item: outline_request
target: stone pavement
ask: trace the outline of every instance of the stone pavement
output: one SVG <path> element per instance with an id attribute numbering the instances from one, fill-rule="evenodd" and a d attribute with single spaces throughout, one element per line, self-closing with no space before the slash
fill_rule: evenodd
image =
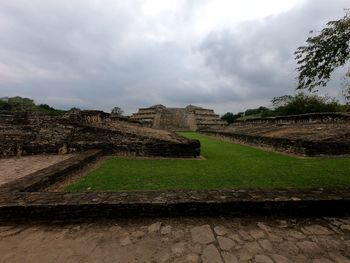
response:
<path id="1" fill-rule="evenodd" d="M 65 155 L 41 155 L 27 156 L 15 157 L 0 159 L 0 185 L 25 176 L 35 172 L 52 165 L 59 162 L 67 159 L 73 156 L 73 154 L 67 154 Z"/>
<path id="2" fill-rule="evenodd" d="M 0 224 L 0 262 L 122 262 L 194 262 L 213 263 L 256 262 L 260 263 L 309 262 L 325 263 L 332 262 L 343 263 L 350 262 L 350 217 L 344 218 L 318 218 L 308 219 L 302 218 L 296 219 L 256 217 L 244 218 L 159 218 L 121 219 L 75 223 L 52 222 L 48 223 L 8 224 Z"/>

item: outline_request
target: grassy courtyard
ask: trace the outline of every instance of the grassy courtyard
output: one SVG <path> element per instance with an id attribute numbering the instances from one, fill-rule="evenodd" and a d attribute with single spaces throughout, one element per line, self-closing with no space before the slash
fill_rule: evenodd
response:
<path id="1" fill-rule="evenodd" d="M 146 190 L 228 188 L 266 188 L 289 187 L 339 187 L 350 186 L 350 158 L 313 158 L 303 159 L 260 150 L 215 139 L 196 133 L 182 133 L 182 135 L 192 139 L 199 139 L 201 143 L 201 154 L 207 160 L 166 160 L 111 158 L 104 162 L 100 167 L 84 176 L 81 180 L 66 187 L 64 191 L 121 191 Z"/>

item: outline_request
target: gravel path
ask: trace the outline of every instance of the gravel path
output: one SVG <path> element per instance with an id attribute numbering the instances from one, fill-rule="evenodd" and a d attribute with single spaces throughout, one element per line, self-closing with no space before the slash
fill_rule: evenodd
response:
<path id="1" fill-rule="evenodd" d="M 44 224 L 0 225 L 0 262 L 119 262 L 123 263 L 132 262 L 201 262 L 205 263 L 257 262 L 263 263 L 278 262 L 313 262 L 317 263 L 338 262 L 345 263 L 350 261 L 350 218 L 291 219 L 255 218 L 177 218 L 171 219 L 123 219 L 69 224 L 60 222 L 53 222 Z"/>

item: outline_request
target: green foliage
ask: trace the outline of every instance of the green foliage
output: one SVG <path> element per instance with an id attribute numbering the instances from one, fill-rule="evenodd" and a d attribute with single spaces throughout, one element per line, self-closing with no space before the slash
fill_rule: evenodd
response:
<path id="1" fill-rule="evenodd" d="M 259 108 L 253 109 L 247 109 L 244 114 L 244 116 L 249 116 L 254 115 L 256 117 L 265 117 L 272 116 L 274 115 L 272 111 L 268 108 L 261 106 Z"/>
<path id="2" fill-rule="evenodd" d="M 111 111 L 111 115 L 114 116 L 121 116 L 125 113 L 124 112 L 120 107 L 114 107 Z"/>
<path id="3" fill-rule="evenodd" d="M 239 118 L 243 116 L 243 112 L 236 114 L 230 113 L 232 112 L 228 112 L 226 113 L 220 118 L 230 124 L 232 123 Z"/>
<path id="4" fill-rule="evenodd" d="M 274 108 L 278 108 L 279 107 L 284 106 L 288 103 L 293 99 L 293 96 L 291 95 L 285 95 L 278 97 L 274 97 L 271 101 L 272 104 Z"/>
<path id="5" fill-rule="evenodd" d="M 342 111 L 342 106 L 335 99 L 327 97 L 323 97 L 316 95 L 307 95 L 303 93 L 299 93 L 293 96 L 289 96 L 289 95 L 276 98 L 273 99 L 272 102 L 275 108 L 274 111 L 276 115 L 290 115 L 310 113 L 325 112 L 333 112 Z"/>
<path id="6" fill-rule="evenodd" d="M 328 22 L 324 29 L 316 36 L 309 37 L 306 41 L 307 45 L 299 47 L 295 53 L 295 57 L 299 65 L 297 69 L 298 71 L 298 85 L 297 89 L 307 89 L 310 91 L 319 86 L 325 86 L 329 80 L 333 71 L 338 67 L 345 65 L 350 58 L 350 13 L 347 9 L 344 17 L 338 20 Z"/>
<path id="7" fill-rule="evenodd" d="M 24 98 L 17 96 L 16 97 L 8 98 L 2 98 L 0 99 L 2 103 L 0 105 L 2 106 L 0 106 L 2 110 L 13 111 L 32 111 L 36 106 L 33 100 L 28 98 Z"/>
<path id="8" fill-rule="evenodd" d="M 297 158 L 285 155 L 260 150 L 215 139 L 196 133 L 181 133 L 187 137 L 193 139 L 199 139 L 201 143 L 201 151 L 206 160 L 127 159 L 115 157 L 107 160 L 100 167 L 84 176 L 77 182 L 66 187 L 65 191 L 113 191 L 120 191 L 182 189 L 248 188 L 309 187 L 343 187 L 350 186 L 350 158 Z"/>
<path id="9" fill-rule="evenodd" d="M 55 109 L 46 104 L 44 104 L 36 105 L 32 99 L 20 97 L 21 96 L 15 96 L 17 97 L 12 97 L 10 98 L 6 97 L 4 98 L 0 98 L 0 110 L 4 111 L 17 112 L 43 112 L 54 115 L 59 115 L 65 113 L 65 111 Z"/>
<path id="10" fill-rule="evenodd" d="M 343 86 L 343 96 L 347 104 L 350 105 L 350 71 L 349 71 L 344 79 Z"/>
<path id="11" fill-rule="evenodd" d="M 247 110 L 243 113 L 234 114 L 232 113 L 227 113 L 221 118 L 225 120 L 228 119 L 233 122 L 238 120 L 239 121 L 243 121 L 249 119 L 269 117 L 278 116 L 284 116 L 302 114 L 310 113 L 327 112 L 350 112 L 350 104 L 343 105 L 333 98 L 326 96 L 324 97 L 313 94 L 307 94 L 300 92 L 295 95 L 284 95 L 279 97 L 275 97 L 271 100 L 272 108 L 262 107 Z M 350 99 L 350 89 L 348 95 Z"/>

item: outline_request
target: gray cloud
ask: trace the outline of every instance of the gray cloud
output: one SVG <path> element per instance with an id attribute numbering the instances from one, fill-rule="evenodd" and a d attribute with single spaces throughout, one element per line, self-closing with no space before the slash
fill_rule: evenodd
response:
<path id="1" fill-rule="evenodd" d="M 242 24 L 236 28 L 232 29 L 225 29 L 213 32 L 205 39 L 200 47 L 200 50 L 206 58 L 206 64 L 220 74 L 232 79 L 232 84 L 240 86 L 243 89 L 247 90 L 247 100 L 268 100 L 275 96 L 294 92 L 296 84 L 296 64 L 294 60 L 294 52 L 298 46 L 303 45 L 311 29 L 321 29 L 329 20 L 339 18 L 344 15 L 343 8 L 349 4 L 345 1 L 334 1 L 330 6 L 329 1 L 323 0 L 321 1 L 308 1 L 290 11 L 273 16 L 257 21 L 250 21 Z M 340 77 L 341 73 L 338 72 L 330 86 L 339 86 Z M 339 91 L 332 90 L 325 90 L 334 95 L 338 95 Z"/>
<path id="2" fill-rule="evenodd" d="M 143 16 L 139 1 L 108 1 L 103 4 L 97 1 L 75 0 L 30 1 L 14 0 L 0 2 L 0 96 L 11 96 L 18 95 L 31 97 L 42 103 L 48 103 L 57 107 L 69 108 L 75 106 L 83 108 L 95 108 L 109 111 L 113 106 L 118 105 L 130 113 L 138 108 L 160 103 L 172 106 L 183 106 L 190 103 L 215 108 L 218 112 L 235 111 L 268 103 L 271 97 L 293 92 L 295 81 L 293 53 L 296 47 L 304 43 L 309 30 L 322 28 L 326 21 L 342 16 L 346 1 L 337 0 L 330 3 L 325 0 L 310 0 L 293 9 L 281 14 L 224 28 L 218 28 L 203 38 L 193 35 L 191 29 L 195 16 L 204 1 L 183 1 L 176 14 L 168 13 L 156 18 Z"/>

